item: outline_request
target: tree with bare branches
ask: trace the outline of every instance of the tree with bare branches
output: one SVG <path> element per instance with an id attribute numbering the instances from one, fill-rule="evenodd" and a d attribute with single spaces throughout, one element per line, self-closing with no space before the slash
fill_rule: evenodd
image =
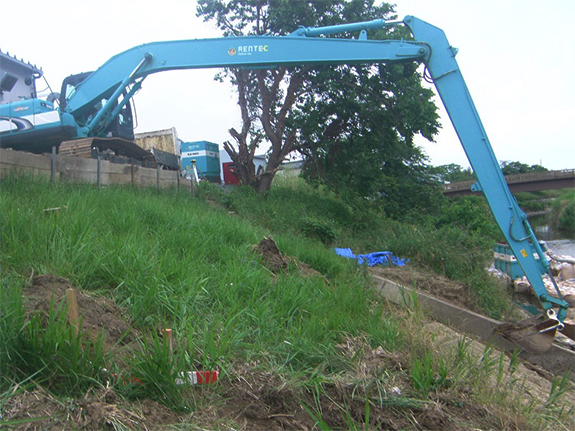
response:
<path id="1" fill-rule="evenodd" d="M 233 141 L 223 143 L 234 164 L 240 184 L 249 185 L 259 192 L 268 191 L 283 161 L 295 152 L 306 159 L 308 178 L 321 180 L 338 191 L 346 188 L 364 198 L 373 200 L 382 197 L 398 192 L 396 203 L 406 202 L 423 181 L 421 175 L 424 156 L 414 144 L 413 136 L 419 133 L 431 141 L 438 128 L 436 108 L 432 100 L 433 92 L 422 88 L 416 64 L 388 65 L 360 65 L 281 67 L 270 69 L 229 69 L 219 76 L 229 78 L 237 89 L 242 125 L 240 129 L 229 128 Z M 284 35 L 293 32 L 298 26 L 315 27 L 378 19 L 396 19 L 392 5 L 371 0 L 199 0 L 197 12 L 206 21 L 212 21 L 228 36 L 254 34 Z M 256 151 L 265 145 L 267 149 L 268 167 L 256 173 L 253 162 Z M 399 30 L 381 29 L 372 36 L 378 39 L 393 37 L 410 38 L 409 34 L 389 34 Z M 347 39 L 355 35 L 343 34 Z"/>
<path id="2" fill-rule="evenodd" d="M 268 191 L 281 164 L 290 154 L 299 149 L 297 130 L 288 129 L 290 115 L 299 97 L 305 90 L 305 84 L 311 67 L 279 67 L 268 70 L 228 69 L 222 74 L 229 78 L 237 88 L 242 124 L 240 130 L 230 127 L 229 132 L 233 139 L 224 143 L 224 148 L 235 165 L 235 173 L 241 184 L 252 186 L 258 192 Z M 197 14 L 206 21 L 214 21 L 227 37 L 251 34 L 261 34 L 283 35 L 291 32 L 299 25 L 312 26 L 331 25 L 345 22 L 347 14 L 350 21 L 362 19 L 362 15 L 373 15 L 377 9 L 380 18 L 392 10 L 386 5 L 375 7 L 371 1 L 316 0 L 312 1 L 261 0 L 198 0 Z M 255 172 L 253 160 L 256 152 L 264 142 L 269 145 L 267 167 L 261 172 Z"/>

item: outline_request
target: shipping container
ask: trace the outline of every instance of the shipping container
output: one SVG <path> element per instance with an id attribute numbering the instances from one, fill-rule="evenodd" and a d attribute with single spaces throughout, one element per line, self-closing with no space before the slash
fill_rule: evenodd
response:
<path id="1" fill-rule="evenodd" d="M 171 154 L 180 155 L 180 146 L 182 142 L 177 136 L 177 132 L 175 128 L 168 129 L 135 134 L 135 142 L 141 147 L 147 150 L 157 149 Z"/>
<path id="2" fill-rule="evenodd" d="M 192 161 L 196 161 L 195 162 L 198 173 L 199 179 L 205 179 L 211 182 L 220 183 L 220 163 L 219 148 L 218 144 L 206 141 L 196 141 L 194 142 L 185 142 L 181 143 L 181 161 L 183 170 L 187 170 L 192 168 Z"/>
<path id="3" fill-rule="evenodd" d="M 507 243 L 497 243 L 494 247 L 494 267 L 506 274 L 513 280 L 523 277 L 525 275 L 511 248 Z M 541 274 L 545 274 L 546 272 L 541 262 L 539 257 L 535 251 L 533 244 L 530 244 L 531 250 L 538 265 Z M 540 243 L 541 246 L 545 251 L 545 247 L 544 243 Z"/>

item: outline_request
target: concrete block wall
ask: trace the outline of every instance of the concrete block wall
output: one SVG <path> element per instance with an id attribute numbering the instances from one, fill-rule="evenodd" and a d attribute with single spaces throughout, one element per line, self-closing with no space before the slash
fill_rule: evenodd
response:
<path id="1" fill-rule="evenodd" d="M 7 149 L 0 149 L 0 176 L 4 176 L 10 173 L 21 173 L 45 176 L 49 178 L 53 175 L 56 181 L 67 181 L 94 184 L 98 184 L 98 161 L 94 159 L 89 159 L 70 156 L 55 155 L 54 173 L 52 170 L 52 154 L 39 155 Z M 133 185 L 141 187 L 156 187 L 164 189 L 178 186 L 192 189 L 189 181 L 179 178 L 178 171 L 170 171 L 123 164 L 115 164 L 105 160 L 100 160 L 100 185 L 105 186 L 114 184 L 119 185 Z"/>
<path id="2" fill-rule="evenodd" d="M 26 153 L 17 152 L 12 150 L 0 149 L 0 174 L 4 175 L 8 173 L 22 173 L 44 175 L 50 177 L 51 173 L 51 161 L 44 156 Z"/>

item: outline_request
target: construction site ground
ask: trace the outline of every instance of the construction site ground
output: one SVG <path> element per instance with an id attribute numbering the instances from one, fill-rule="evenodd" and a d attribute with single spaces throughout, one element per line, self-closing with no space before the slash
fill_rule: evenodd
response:
<path id="1" fill-rule="evenodd" d="M 83 397 L 62 400 L 41 389 L 17 391 L 2 407 L 3 420 L 23 421 L 9 429 L 20 430 L 180 429 L 309 430 L 320 428 L 304 406 L 301 392 L 274 374 L 255 370 L 252 364 L 237 364 L 230 374 L 214 385 L 198 386 L 194 391 L 204 399 L 202 406 L 191 415 L 178 413 L 154 401 L 149 400 L 129 401 L 121 399 L 111 388 L 102 388 L 88 391 Z M 368 429 L 474 430 L 529 429 L 518 413 L 502 409 L 496 402 L 474 403 L 468 388 L 455 391 L 434 390 L 425 402 L 415 403 L 406 410 L 390 406 L 382 408 L 371 402 Z M 351 421 L 362 423 L 366 416 L 366 408 L 358 393 L 362 389 L 354 383 L 383 369 L 396 371 L 393 384 L 399 393 L 410 385 L 402 371 L 409 363 L 408 352 L 391 353 L 380 347 L 373 349 L 361 338 L 350 338 L 337 347 L 350 357 L 363 357 L 357 369 L 334 382 L 325 383 L 326 394 L 317 400 L 322 407 L 322 419 L 334 429 L 348 429 Z M 109 299 L 93 297 L 78 291 L 78 304 L 85 330 L 95 334 L 103 330 L 109 347 L 129 343 L 140 334 L 131 331 L 122 309 Z M 552 390 L 553 374 L 524 362 L 512 375 L 485 384 L 505 386 L 511 395 L 520 399 L 525 408 L 543 409 Z M 451 281 L 413 269 L 374 269 L 375 274 L 411 284 L 415 276 L 427 290 L 463 307 L 473 308 L 463 289 Z M 48 309 L 52 297 L 63 298 L 67 289 L 74 287 L 65 279 L 49 275 L 33 276 L 24 292 L 27 313 Z M 416 336 L 427 341 L 434 349 L 448 351 L 455 348 L 464 335 L 425 316 L 419 316 Z M 288 261 L 275 247 L 260 244 L 259 250 L 271 272 L 278 272 Z M 568 390 L 560 399 L 567 412 L 554 427 L 560 429 L 575 429 L 575 418 L 569 409 L 575 406 L 575 394 Z M 469 339 L 469 349 L 479 357 L 485 352 L 486 345 Z M 302 264 L 302 275 L 318 274 Z M 392 306 L 393 312 L 399 316 L 408 312 Z M 347 420 L 338 406 L 344 406 L 349 414 Z"/>

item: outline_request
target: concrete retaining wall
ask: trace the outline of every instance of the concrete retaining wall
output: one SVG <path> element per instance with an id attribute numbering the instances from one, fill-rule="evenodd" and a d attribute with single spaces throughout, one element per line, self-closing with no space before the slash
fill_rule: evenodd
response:
<path id="1" fill-rule="evenodd" d="M 464 333 L 477 337 L 484 342 L 492 345 L 503 351 L 510 352 L 520 349 L 519 355 L 523 360 L 539 366 L 553 374 L 560 374 L 569 373 L 571 380 L 575 381 L 575 352 L 554 344 L 549 351 L 541 354 L 532 353 L 522 350 L 514 343 L 498 335 L 493 335 L 493 329 L 502 322 L 478 314 L 443 301 L 429 294 L 402 286 L 378 276 L 371 275 L 378 291 L 389 301 L 400 306 L 413 307 L 415 301 L 436 320 Z"/>
<path id="2" fill-rule="evenodd" d="M 108 161 L 82 158 L 71 156 L 49 155 L 39 155 L 7 149 L 0 149 L 0 175 L 6 175 L 12 172 L 17 172 L 38 175 L 43 175 L 58 181 L 68 181 L 82 183 L 98 184 L 105 186 L 114 184 L 121 185 L 133 185 L 143 187 L 155 187 L 164 189 L 180 186 L 191 189 L 190 181 L 180 178 L 177 171 L 160 170 L 124 164 L 115 164 Z"/>
<path id="3" fill-rule="evenodd" d="M 45 175 L 50 176 L 51 172 L 51 160 L 43 156 L 26 153 L 17 152 L 12 150 L 0 149 L 0 173 L 3 175 L 10 172 L 19 172 L 33 174 Z"/>

